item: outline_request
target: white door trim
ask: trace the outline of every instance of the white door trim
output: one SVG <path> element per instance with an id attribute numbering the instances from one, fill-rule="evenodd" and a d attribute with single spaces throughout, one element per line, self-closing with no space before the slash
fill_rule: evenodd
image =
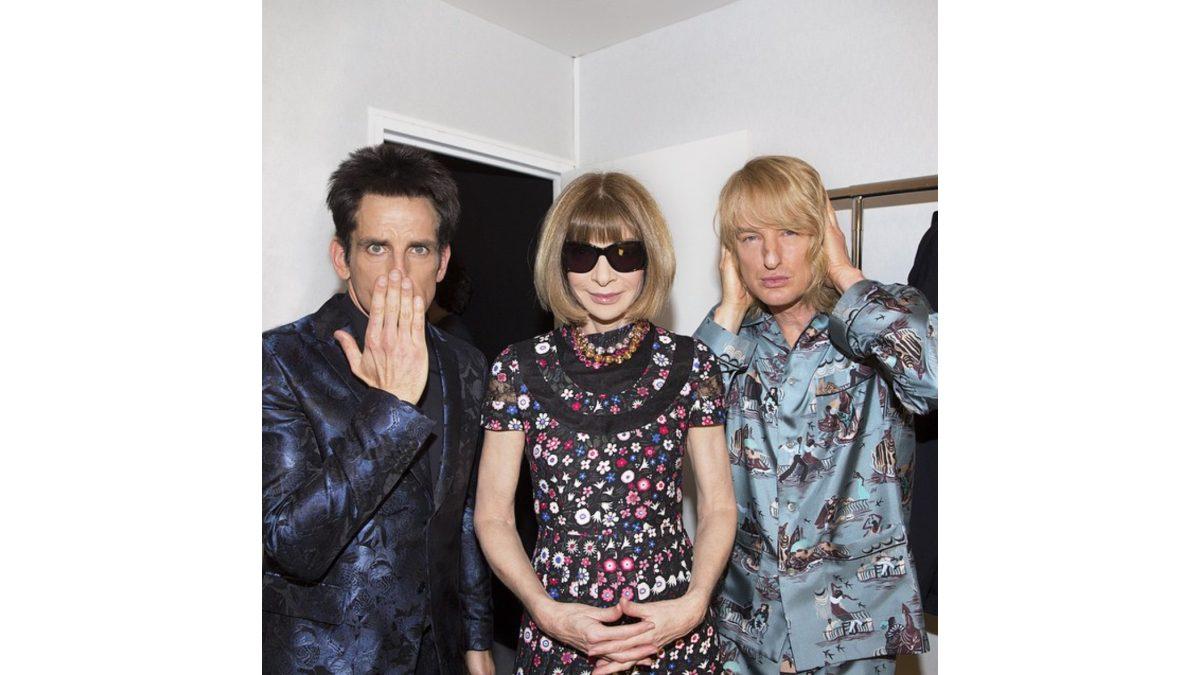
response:
<path id="1" fill-rule="evenodd" d="M 557 195 L 560 175 L 574 168 L 576 163 L 570 160 L 488 139 L 466 132 L 448 128 L 425 121 L 370 107 L 368 111 L 368 143 L 375 144 L 390 141 L 411 145 L 433 151 L 548 179 L 554 181 Z"/>

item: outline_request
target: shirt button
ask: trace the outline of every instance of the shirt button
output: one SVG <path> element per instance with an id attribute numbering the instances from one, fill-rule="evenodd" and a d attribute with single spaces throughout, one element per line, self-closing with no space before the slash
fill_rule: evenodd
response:
<path id="1" fill-rule="evenodd" d="M 795 384 L 796 382 L 795 378 L 788 378 L 787 381 L 788 384 Z"/>

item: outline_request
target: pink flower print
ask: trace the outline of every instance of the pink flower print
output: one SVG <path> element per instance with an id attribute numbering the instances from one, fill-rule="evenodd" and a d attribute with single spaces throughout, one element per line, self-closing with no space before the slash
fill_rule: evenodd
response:
<path id="1" fill-rule="evenodd" d="M 698 633 L 693 633 L 690 639 L 691 644 L 692 643 L 696 643 L 699 641 L 700 637 Z"/>
<path id="2" fill-rule="evenodd" d="M 651 483 L 649 479 L 643 477 L 637 481 L 637 487 L 639 491 L 645 491 L 649 489 L 651 485 Z"/>
<path id="3" fill-rule="evenodd" d="M 648 512 L 645 506 L 643 505 L 637 507 L 634 512 L 634 515 L 639 519 L 644 519 Z"/>
<path id="4" fill-rule="evenodd" d="M 603 563 L 603 569 L 607 572 L 612 572 L 616 571 L 617 567 L 617 563 L 614 559 L 608 558 Z"/>
<path id="5" fill-rule="evenodd" d="M 627 572 L 632 571 L 634 567 L 634 563 L 631 557 L 624 557 L 620 562 L 620 566 L 623 572 Z"/>
<path id="6" fill-rule="evenodd" d="M 626 501 L 630 505 L 638 503 L 640 501 L 640 497 L 638 492 L 634 490 L 630 490 L 627 494 Z"/>
<path id="7" fill-rule="evenodd" d="M 622 589 L 621 593 L 624 598 L 631 600 L 633 600 L 635 596 L 634 590 L 629 587 L 625 587 L 627 588 Z"/>
<path id="8" fill-rule="evenodd" d="M 648 457 L 653 457 L 655 453 L 654 449 L 651 447 L 647 447 L 644 452 L 644 454 Z"/>
<path id="9" fill-rule="evenodd" d="M 605 588 L 601 593 L 601 598 L 606 602 L 611 602 L 614 597 L 614 591 L 610 588 Z"/>
<path id="10" fill-rule="evenodd" d="M 656 490 L 661 491 L 665 489 L 665 483 L 661 480 L 659 480 L 655 485 Z"/>
<path id="11" fill-rule="evenodd" d="M 495 376 L 497 381 L 502 383 L 507 381 L 507 377 L 505 373 L 501 372 L 502 373 L 499 373 Z"/>
<path id="12" fill-rule="evenodd" d="M 629 462 L 623 457 L 619 457 L 615 463 L 617 468 L 624 468 Z"/>
<path id="13" fill-rule="evenodd" d="M 596 459 L 599 454 L 598 450 L 594 448 L 590 448 L 587 453 L 587 459 Z"/>
<path id="14" fill-rule="evenodd" d="M 571 406 L 574 411 L 576 411 L 580 410 L 581 406 L 580 402 L 576 401 L 574 402 L 573 402 Z"/>

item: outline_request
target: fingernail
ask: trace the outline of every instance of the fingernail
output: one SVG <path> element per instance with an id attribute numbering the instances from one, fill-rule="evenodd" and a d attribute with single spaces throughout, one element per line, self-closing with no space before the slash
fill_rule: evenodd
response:
<path id="1" fill-rule="evenodd" d="M 390 279 L 394 281 L 396 281 L 400 279 L 400 275 L 398 270 L 392 270 L 389 275 Z"/>
<path id="2" fill-rule="evenodd" d="M 381 276 L 380 276 L 377 281 L 377 286 L 382 287 L 386 285 L 386 281 L 385 277 Z"/>

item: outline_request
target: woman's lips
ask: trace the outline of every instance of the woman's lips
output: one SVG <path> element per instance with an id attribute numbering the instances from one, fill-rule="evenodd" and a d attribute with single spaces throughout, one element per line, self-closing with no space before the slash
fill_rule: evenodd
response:
<path id="1" fill-rule="evenodd" d="M 611 304 L 615 302 L 621 294 L 620 292 L 605 294 L 601 294 L 590 292 L 588 293 L 597 304 Z"/>
<path id="2" fill-rule="evenodd" d="M 768 288 L 776 288 L 785 286 L 790 281 L 790 276 L 773 276 L 771 277 L 763 277 L 761 280 L 763 285 Z"/>

